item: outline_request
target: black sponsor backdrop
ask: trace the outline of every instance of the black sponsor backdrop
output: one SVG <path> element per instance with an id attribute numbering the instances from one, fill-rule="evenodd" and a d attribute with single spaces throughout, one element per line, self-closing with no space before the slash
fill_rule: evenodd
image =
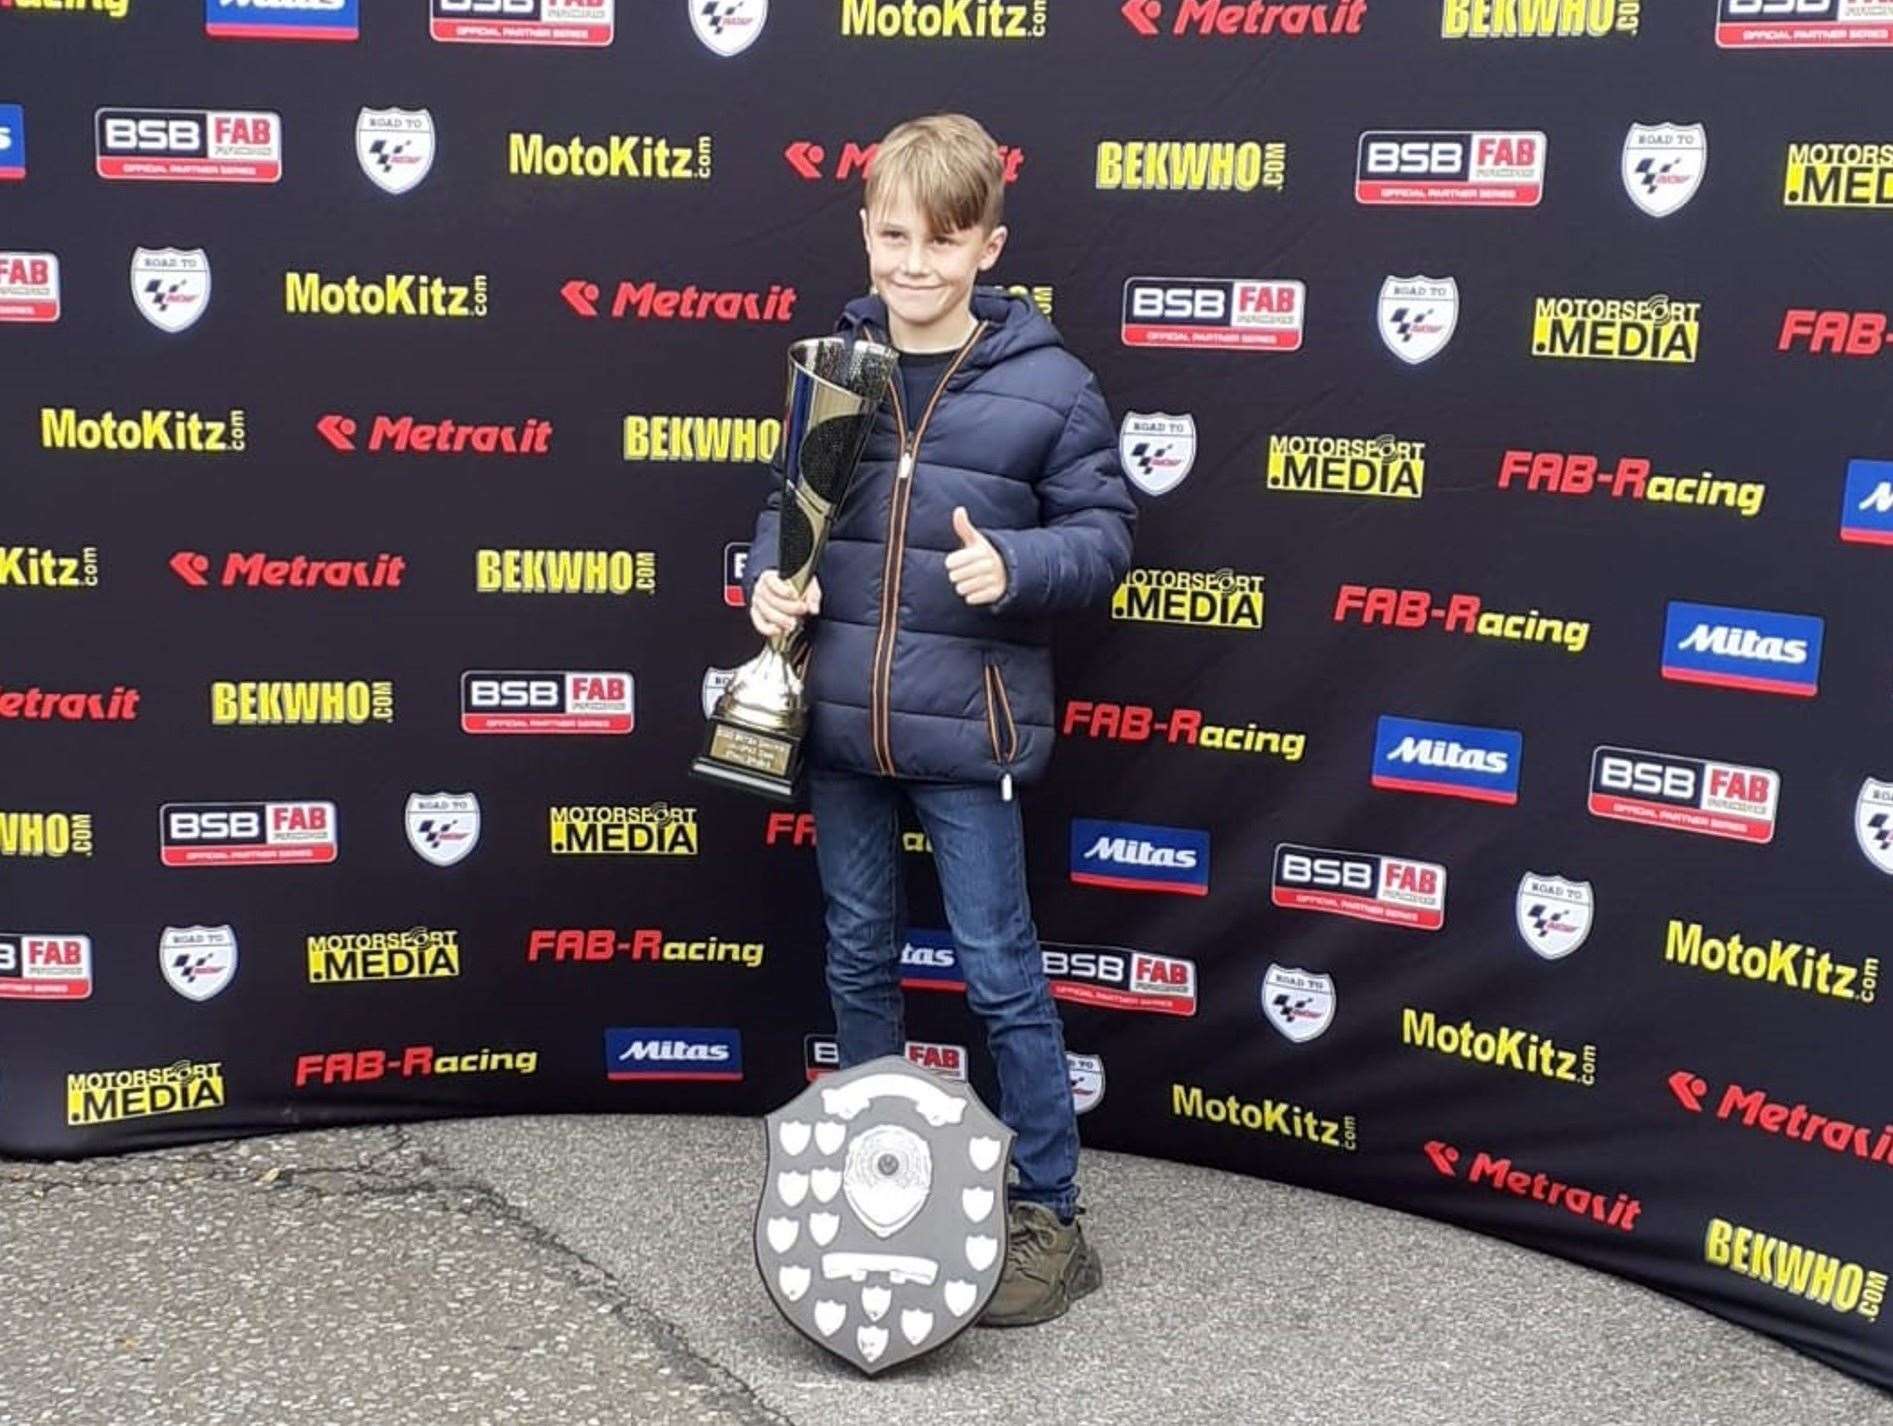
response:
<path id="1" fill-rule="evenodd" d="M 1043 41 L 936 43 L 843 38 L 836 3 L 779 7 L 753 49 L 725 60 L 694 39 L 683 2 L 638 7 L 606 50 L 434 45 L 418 5 L 375 0 L 358 44 L 213 43 L 194 5 L 140 0 L 128 19 L 10 12 L 0 24 L 0 99 L 25 105 L 31 172 L 0 195 L 0 245 L 60 255 L 66 308 L 55 326 L 0 326 L 0 543 L 100 549 L 97 590 L 0 589 L 0 686 L 143 692 L 135 724 L 0 723 L 0 809 L 93 813 L 93 857 L 0 861 L 0 928 L 91 935 L 97 990 L 76 1004 L 0 1001 L 0 1147 L 62 1158 L 300 1126 L 512 1110 L 762 1112 L 798 1089 L 806 1034 L 827 1028 L 813 854 L 765 839 L 766 805 L 690 781 L 704 666 L 739 663 L 757 639 L 720 597 L 722 545 L 745 537 L 767 481 L 756 466 L 622 462 L 625 414 L 778 415 L 787 341 L 822 331 L 863 282 L 854 182 L 802 181 L 782 155 L 798 139 L 838 152 L 918 110 L 964 108 L 1024 154 L 1000 279 L 1054 287 L 1057 325 L 1100 374 L 1114 409 L 1193 413 L 1201 443 L 1192 475 L 1142 509 L 1140 566 L 1264 573 L 1268 619 L 1259 633 L 1074 619 L 1061 650 L 1061 697 L 1202 708 L 1207 720 L 1307 732 L 1304 760 L 1067 738 L 1048 783 L 1027 793 L 1036 920 L 1044 937 L 1192 957 L 1202 1000 L 1195 1020 L 1064 1005 L 1070 1047 L 1105 1058 L 1106 1095 L 1082 1121 L 1087 1142 L 1258 1173 L 1438 1216 L 1623 1274 L 1779 1337 L 1861 1378 L 1893 1385 L 1887 1326 L 1704 1264 L 1707 1224 L 1719 1217 L 1884 1271 L 1887 1168 L 1712 1117 L 1730 1081 L 1878 1130 L 1892 1113 L 1884 1004 L 1841 1001 L 1664 963 L 1667 923 L 1817 944 L 1851 966 L 1879 953 L 1892 884 L 1862 856 L 1850 824 L 1861 779 L 1888 774 L 1887 553 L 1835 538 L 1846 461 L 1888 454 L 1885 361 L 1776 354 L 1783 307 L 1883 307 L 1884 214 L 1783 209 L 1787 141 L 1893 138 L 1886 52 L 1745 54 L 1714 49 L 1708 2 L 1648 8 L 1635 38 L 1442 42 L 1436 3 L 1375 4 L 1351 39 L 1141 38 L 1111 5 L 1055 4 Z M 1540 128 L 1550 137 L 1547 197 L 1526 211 L 1365 209 L 1350 192 L 1357 134 L 1367 128 Z M 1780 770 L 1779 833 L 1765 848 L 1599 820 L 1584 811 L 1592 748 L 1603 742 Z M 96 105 L 276 110 L 288 136 L 280 185 L 104 183 L 92 173 Z M 1116 332 L 1126 276 L 1296 277 L 1309 285 L 1306 346 L 1289 356 L 1130 350 Z M 1819 698 L 1809 701 L 1661 682 L 1656 668 L 1669 598 L 1819 614 L 1828 622 Z M 1414 856 L 1449 867 L 1448 924 L 1434 935 L 1272 908 L 1268 872 L 1278 841 Z M 341 859 L 331 868 L 162 869 L 153 846 L 160 802 L 324 798 L 340 808 Z M 458 675 L 467 668 L 629 668 L 638 681 L 632 737 L 467 737 L 457 730 Z M 1524 732 L 1521 801 L 1509 808 L 1369 789 L 1375 719 L 1385 712 Z M 1702 303 L 1702 358 L 1685 367 L 1530 359 L 1531 297 L 1662 294 Z M 1498 489 L 1506 447 L 1647 456 L 1656 467 L 1767 482 L 1761 514 Z M 1285 140 L 1285 193 L 1121 193 L 1093 186 L 1099 139 Z M 1214 846 L 1209 897 L 1137 896 L 1068 882 L 1071 816 L 1206 828 Z M 1270 492 L 1262 479 L 1269 434 L 1379 435 L 1427 442 L 1423 501 Z M 1587 650 L 1332 622 L 1341 582 L 1479 593 L 1489 607 L 1592 620 Z M 506 134 L 714 136 L 713 178 L 680 183 L 509 178 Z M 42 450 L 41 407 L 244 409 L 248 449 L 225 457 Z M 492 312 L 477 322 L 288 316 L 283 273 L 488 275 Z M 337 729 L 211 727 L 207 685 L 216 679 L 391 678 L 398 721 Z M 658 592 L 624 597 L 476 595 L 472 550 L 484 546 L 655 550 Z M 549 458 L 335 454 L 314 430 L 323 414 L 553 422 Z M 583 320 L 559 296 L 571 278 L 798 292 L 792 320 L 777 325 Z M 166 566 L 175 550 L 407 558 L 402 588 L 373 592 L 189 589 Z M 548 856 L 548 804 L 662 802 L 699 808 L 698 858 Z M 1597 1047 L 1596 1086 L 1560 1083 L 1402 1045 L 1404 1007 Z M 610 1026 L 739 1027 L 746 1073 L 736 1085 L 607 1083 L 601 1037 Z M 67 1073 L 221 1061 L 227 1107 L 70 1128 Z M 460 979 L 310 986 L 305 937 L 420 926 L 459 930 Z M 559 925 L 767 942 L 762 966 L 527 961 L 528 931 Z M 293 1087 L 299 1055 L 402 1045 L 537 1051 L 537 1071 Z M 1629 124 L 1705 123 L 1708 177 L 1691 205 L 1659 222 L 1629 203 L 1617 167 Z M 1387 274 L 1455 275 L 1463 304 L 1451 345 L 1419 368 L 1393 360 L 1375 333 L 1376 292 Z M 126 269 L 135 246 L 208 249 L 215 288 L 205 317 L 170 337 L 135 314 Z M 399 198 L 363 178 L 352 135 L 361 106 L 430 109 L 440 138 L 432 175 Z M 1512 924 L 1525 870 L 1592 882 L 1599 907 L 1588 943 L 1559 962 L 1533 956 Z M 1177 1085 L 1355 1119 L 1353 1151 L 1173 1115 Z M 235 981 L 201 1005 L 171 992 L 156 966 L 163 927 L 229 923 L 242 946 Z M 1642 1207 L 1629 1234 L 1466 1179 L 1478 1152 Z M 478 793 L 485 825 L 469 859 L 437 870 L 405 845 L 404 799 L 442 789 Z M 1323 1036 L 1295 1046 L 1262 1020 L 1259 987 L 1270 962 L 1332 976 L 1339 1008 Z M 910 995 L 910 1036 L 973 1045 L 978 1032 L 955 996 Z M 910 859 L 915 924 L 943 925 L 924 856 Z M 1682 1068 L 1710 1083 L 1704 1114 L 1687 1114 L 1667 1083 Z M 1460 1150 L 1457 1178 L 1435 1171 L 1429 1140 Z"/>

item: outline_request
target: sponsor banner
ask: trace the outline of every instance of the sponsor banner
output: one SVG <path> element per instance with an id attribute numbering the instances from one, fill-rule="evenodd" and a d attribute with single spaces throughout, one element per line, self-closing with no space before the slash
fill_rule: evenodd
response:
<path id="1" fill-rule="evenodd" d="M 1818 617 L 1672 601 L 1667 612 L 1661 674 L 1668 680 L 1811 698 L 1817 694 L 1825 622 Z"/>
<path id="2" fill-rule="evenodd" d="M 1700 345 L 1700 304 L 1659 295 L 1642 299 L 1608 299 L 1584 297 L 1534 297 L 1530 352 L 1536 358 L 1631 361 L 1662 364 L 1694 364 Z"/>
<path id="3" fill-rule="evenodd" d="M 1840 538 L 1847 542 L 1893 546 L 1893 461 L 1854 459 L 1849 462 L 1842 504 Z"/>
<path id="4" fill-rule="evenodd" d="M 1373 853 L 1347 851 L 1279 842 L 1274 853 L 1271 900 L 1277 907 L 1318 912 L 1434 932 L 1444 927 L 1447 875 L 1445 866 Z"/>
<path id="5" fill-rule="evenodd" d="M 1640 1200 L 1628 1193 L 1594 1189 L 1567 1184 L 1546 1173 L 1517 1168 L 1512 1158 L 1481 1150 L 1461 1172 L 1462 1150 L 1437 1139 L 1428 1141 L 1421 1147 L 1436 1172 L 1471 1187 L 1485 1186 L 1496 1192 L 1513 1195 L 1622 1232 L 1633 1232 L 1643 1206 Z"/>
<path id="6" fill-rule="evenodd" d="M 1074 883 L 1127 890 L 1163 892 L 1196 896 L 1209 895 L 1209 834 L 1203 830 L 1088 819 L 1073 819 L 1070 836 L 1070 878 Z"/>
<path id="7" fill-rule="evenodd" d="M 90 936 L 68 933 L 0 931 L 0 1000 L 74 1000 L 90 998 L 94 986 L 92 942 Z"/>
<path id="8" fill-rule="evenodd" d="M 1716 42 L 1720 47 L 1769 49 L 1812 48 L 1893 47 L 1893 4 L 1886 0 L 1717 0 Z"/>
<path id="9" fill-rule="evenodd" d="M 99 108 L 95 114 L 95 168 L 101 179 L 262 184 L 279 182 L 283 172 L 283 137 L 281 116 L 273 112 L 121 108 Z"/>
<path id="10" fill-rule="evenodd" d="M 1172 1082 L 1170 1112 L 1176 1118 L 1191 1119 L 1286 1138 L 1308 1146 L 1353 1152 L 1358 1148 L 1358 1130 L 1354 1114 L 1332 1117 L 1289 1101 L 1268 1098 L 1258 1101 L 1245 1101 L 1232 1094 L 1218 1099 L 1198 1085 Z"/>
<path id="11" fill-rule="evenodd" d="M 57 321 L 62 311 L 59 258 L 51 252 L 0 250 L 0 322 L 45 323 Z"/>
<path id="12" fill-rule="evenodd" d="M 1523 743 L 1523 734 L 1511 730 L 1433 722 L 1383 714 L 1378 720 L 1370 784 L 1377 788 L 1456 797 L 1511 806 L 1518 802 Z"/>
<path id="13" fill-rule="evenodd" d="M 1780 789 L 1780 775 L 1774 770 L 1722 763 L 1684 756 L 1601 745 L 1594 750 L 1588 800 L 1589 812 L 1599 817 L 1760 844 L 1773 840 Z"/>
<path id="14" fill-rule="evenodd" d="M 1624 454 L 1612 466 L 1593 453 L 1507 449 L 1501 458 L 1497 488 L 1572 497 L 1609 494 L 1610 499 L 1736 511 L 1742 518 L 1754 518 L 1761 509 L 1768 489 L 1763 481 L 1718 478 L 1712 470 L 1683 473 L 1658 473 L 1650 459 Z"/>
<path id="15" fill-rule="evenodd" d="M 214 726 L 362 725 L 371 722 L 395 722 L 394 688 L 390 680 L 304 680 L 300 681 L 214 681 L 210 686 L 210 722 Z"/>
<path id="16" fill-rule="evenodd" d="M 470 734 L 629 734 L 634 728 L 634 681 L 629 671 L 466 671 L 461 676 L 461 730 Z"/>
<path id="17" fill-rule="evenodd" d="M 1258 352 L 1294 352 L 1302 346 L 1307 292 L 1302 281 L 1276 278 L 1191 278 L 1131 277 L 1124 284 L 1121 335 L 1125 345 Z"/>
<path id="18" fill-rule="evenodd" d="M 802 181 L 826 180 L 859 184 L 879 147 L 879 141 L 844 140 L 837 148 L 833 140 L 821 141 L 798 139 L 785 146 L 783 158 Z M 1017 181 L 1025 156 L 1024 151 L 1016 146 L 998 144 L 997 149 L 1003 171 L 1004 182 L 1009 185 Z M 1050 288 L 1031 288 L 1014 285 L 1006 289 L 1034 299 L 1049 316 Z M 838 152 L 838 156 L 831 164 L 830 155 Z M 1044 301 L 1037 299 L 1042 292 Z"/>
<path id="19" fill-rule="evenodd" d="M 681 1027 L 640 1027 L 636 1028 L 609 1028 L 605 1031 L 604 1050 L 606 1076 L 611 1081 L 705 1081 L 736 1082 L 744 1078 L 741 1036 L 737 1029 Z"/>
<path id="20" fill-rule="evenodd" d="M 435 41 L 455 43 L 481 43 L 536 46 L 601 47 L 611 45 L 615 32 L 615 0 L 430 0 L 430 35 Z"/>
<path id="21" fill-rule="evenodd" d="M 212 38 L 269 40 L 352 41 L 359 39 L 359 13 L 361 0 L 205 0 L 205 29 Z"/>
<path id="22" fill-rule="evenodd" d="M 130 288 L 136 308 L 147 321 L 164 332 L 177 334 L 193 326 L 207 310 L 211 294 L 212 272 L 205 250 L 149 249 L 135 248 L 130 265 Z"/>
<path id="23" fill-rule="evenodd" d="M 66 1074 L 66 1125 L 76 1128 L 164 1115 L 204 1112 L 225 1107 L 227 1088 L 222 1062 L 197 1062 L 184 1057 L 166 1065 L 120 1069 L 72 1071 Z"/>
<path id="24" fill-rule="evenodd" d="M 1372 205 L 1475 207 L 1536 207 L 1544 193 L 1547 141 L 1543 131 L 1413 131 L 1364 131 L 1357 142 L 1356 202 Z"/>
<path id="25" fill-rule="evenodd" d="M 1254 631 L 1263 627 L 1265 606 L 1264 575 L 1223 569 L 1214 571 L 1132 568 L 1113 592 L 1110 611 L 1112 619 L 1224 629 Z"/>
<path id="26" fill-rule="evenodd" d="M 1405 440 L 1386 434 L 1373 438 L 1326 436 L 1270 435 L 1267 457 L 1266 484 L 1269 490 L 1401 499 L 1421 499 L 1424 492 L 1426 442 Z"/>
<path id="27" fill-rule="evenodd" d="M 411 848 L 428 863 L 442 867 L 454 865 L 469 855 L 478 844 L 483 824 L 482 811 L 477 794 L 441 791 L 433 794 L 412 793 L 404 806 L 404 825 Z"/>
<path id="28" fill-rule="evenodd" d="M 159 808 L 160 860 L 167 867 L 262 865 L 326 865 L 338 859 L 338 828 L 335 804 L 324 801 L 283 802 L 167 803 Z"/>
<path id="29" fill-rule="evenodd" d="M 365 107 L 357 114 L 356 147 L 358 162 L 369 180 L 388 194 L 399 196 L 417 187 L 431 171 L 437 149 L 437 134 L 430 110 L 409 111 L 398 108 L 376 109 Z"/>

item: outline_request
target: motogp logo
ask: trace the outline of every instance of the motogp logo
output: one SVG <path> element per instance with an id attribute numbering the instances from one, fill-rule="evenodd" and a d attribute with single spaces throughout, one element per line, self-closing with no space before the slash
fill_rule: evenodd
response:
<path id="1" fill-rule="evenodd" d="M 1592 884 L 1526 872 L 1518 885 L 1515 908 L 1517 928 L 1527 947 L 1548 961 L 1563 958 L 1581 948 L 1591 931 L 1594 909 Z"/>
<path id="2" fill-rule="evenodd" d="M 692 26 L 699 40 L 714 53 L 724 57 L 731 57 L 745 50 L 759 38 L 768 16 L 768 0 L 686 0 Z"/>
<path id="3" fill-rule="evenodd" d="M 141 315 L 161 330 L 176 335 L 198 322 L 207 308 L 211 289 L 211 270 L 205 250 L 152 249 L 138 248 L 133 253 L 130 269 L 130 283 L 134 302 Z"/>
<path id="4" fill-rule="evenodd" d="M 1439 353 L 1448 344 L 1456 328 L 1459 305 L 1459 296 L 1455 278 L 1435 279 L 1423 276 L 1404 278 L 1388 276 L 1383 283 L 1378 302 L 1378 327 L 1385 346 L 1405 363 L 1421 364 Z"/>
<path id="5" fill-rule="evenodd" d="M 1152 496 L 1163 495 L 1178 486 L 1192 469 L 1197 447 L 1197 435 L 1193 415 L 1128 412 L 1121 426 L 1119 453 L 1124 472 L 1137 488 Z"/>
<path id="6" fill-rule="evenodd" d="M 1684 207 L 1698 191 L 1706 170 L 1707 154 L 1706 131 L 1702 124 L 1686 126 L 1665 123 L 1656 125 L 1632 124 L 1622 150 L 1621 175 L 1630 199 L 1648 215 L 1663 218 Z"/>
<path id="7" fill-rule="evenodd" d="M 384 191 L 399 196 L 418 186 L 431 170 L 436 150 L 436 130 L 429 110 L 376 109 L 362 108 L 358 117 L 356 135 L 357 158 L 366 176 Z"/>

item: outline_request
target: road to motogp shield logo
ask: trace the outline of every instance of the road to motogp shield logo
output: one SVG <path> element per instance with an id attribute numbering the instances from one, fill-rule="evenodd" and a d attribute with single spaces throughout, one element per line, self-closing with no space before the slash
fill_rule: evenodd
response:
<path id="1" fill-rule="evenodd" d="M 693 28 L 700 41 L 715 53 L 725 57 L 733 56 L 748 48 L 760 35 L 768 17 L 768 0 L 686 0 Z"/>
<path id="2" fill-rule="evenodd" d="M 1549 960 L 1559 959 L 1577 950 L 1589 936 L 1593 920 L 1594 902 L 1592 885 L 1525 872 L 1517 891 L 1515 912 L 1518 930 L 1529 949 Z"/>
<path id="3" fill-rule="evenodd" d="M 177 993 L 191 1000 L 202 1002 L 221 992 L 233 979 L 238 957 L 238 944 L 233 928 L 228 925 L 209 927 L 200 925 L 186 928 L 165 927 L 159 946 L 160 967 L 166 980 Z"/>
<path id="4" fill-rule="evenodd" d="M 1871 862 L 1883 872 L 1893 876 L 1893 784 L 1868 778 L 1863 782 L 1856 805 L 1855 828 L 1860 846 Z"/>
<path id="5" fill-rule="evenodd" d="M 211 290 L 211 270 L 205 250 L 151 249 L 136 248 L 130 265 L 130 285 L 135 304 L 142 315 L 156 327 L 172 334 L 184 331 L 200 319 L 207 307 Z"/>
<path id="6" fill-rule="evenodd" d="M 1068 1075 L 1076 1114 L 1083 1114 L 1096 1107 L 1104 1096 L 1106 1085 L 1105 1067 L 1102 1057 L 1094 1055 L 1083 1055 L 1067 1051 Z"/>
<path id="7" fill-rule="evenodd" d="M 1443 350 L 1455 331 L 1459 307 L 1459 296 L 1455 278 L 1435 279 L 1423 276 L 1404 278 L 1388 276 L 1383 283 L 1378 303 L 1378 326 L 1383 341 L 1398 358 L 1411 364 L 1423 363 Z"/>
<path id="8" fill-rule="evenodd" d="M 1193 416 L 1128 412 L 1120 428 L 1120 457 L 1125 473 L 1139 489 L 1152 496 L 1160 496 L 1175 488 L 1190 473 L 1196 453 L 1197 439 Z"/>
<path id="9" fill-rule="evenodd" d="M 418 185 L 430 172 L 436 152 L 435 124 L 428 109 L 410 111 L 394 108 L 377 110 L 364 107 L 357 118 L 356 137 L 357 157 L 367 177 L 389 194 L 404 194 Z"/>
<path id="10" fill-rule="evenodd" d="M 1336 1007 L 1336 995 L 1331 977 L 1301 969 L 1285 968 L 1271 962 L 1264 978 L 1260 994 L 1262 1011 L 1267 1022 L 1293 1043 L 1304 1043 L 1321 1035 L 1332 1022 Z"/>
<path id="11" fill-rule="evenodd" d="M 1706 172 L 1707 152 L 1706 131 L 1702 123 L 1686 126 L 1664 123 L 1656 125 L 1633 124 L 1628 131 L 1622 152 L 1621 169 L 1623 183 L 1634 204 L 1653 217 L 1666 217 L 1686 205 L 1696 193 Z"/>
<path id="12" fill-rule="evenodd" d="M 480 806 L 476 795 L 439 792 L 434 794 L 410 794 L 405 807 L 405 824 L 410 844 L 421 857 L 437 866 L 450 866 L 465 858 L 477 846 L 481 825 Z"/>

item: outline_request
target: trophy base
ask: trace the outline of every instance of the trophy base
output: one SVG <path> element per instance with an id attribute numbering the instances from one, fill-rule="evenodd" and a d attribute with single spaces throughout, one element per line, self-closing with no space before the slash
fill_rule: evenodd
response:
<path id="1" fill-rule="evenodd" d="M 721 719 L 711 718 L 703 752 L 691 763 L 691 775 L 762 795 L 781 802 L 793 801 L 800 771 L 802 748 L 800 738 L 765 732 Z"/>

